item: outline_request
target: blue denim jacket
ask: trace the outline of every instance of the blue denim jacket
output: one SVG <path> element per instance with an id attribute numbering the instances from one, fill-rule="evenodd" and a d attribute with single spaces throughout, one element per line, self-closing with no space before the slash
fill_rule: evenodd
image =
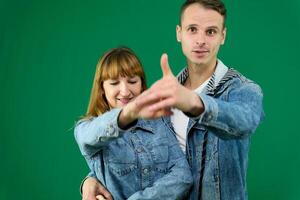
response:
<path id="1" fill-rule="evenodd" d="M 188 126 L 186 154 L 187 159 L 192 169 L 194 184 L 191 191 L 189 199 L 194 200 L 198 199 L 207 200 L 242 200 L 247 199 L 246 179 L 246 175 L 248 160 L 248 154 L 251 134 L 255 131 L 264 115 L 262 105 L 263 94 L 259 86 L 233 69 L 229 69 L 217 86 L 213 84 L 208 84 L 206 90 L 199 95 L 205 107 L 205 111 L 197 118 L 190 118 Z M 185 69 L 178 78 L 183 84 L 187 77 Z M 164 118 L 164 122 L 172 129 L 170 118 Z"/>
<path id="2" fill-rule="evenodd" d="M 78 122 L 75 128 L 75 137 L 81 152 L 87 161 L 89 167 L 103 185 L 110 191 L 113 196 L 114 200 L 128 199 L 132 200 L 137 199 L 181 199 L 186 196 L 193 181 L 191 171 L 185 156 L 180 148 L 175 136 L 164 124 L 161 119 L 153 120 L 138 120 L 136 124 L 128 130 L 124 131 L 119 129 L 117 123 L 117 118 L 121 109 L 114 109 L 98 117 L 87 120 L 83 120 Z"/>

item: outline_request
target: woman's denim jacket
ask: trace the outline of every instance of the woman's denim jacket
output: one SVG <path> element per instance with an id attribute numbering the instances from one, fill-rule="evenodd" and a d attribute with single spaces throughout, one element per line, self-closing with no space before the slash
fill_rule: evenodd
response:
<path id="1" fill-rule="evenodd" d="M 83 120 L 78 122 L 75 128 L 75 137 L 81 152 L 87 161 L 89 167 L 103 185 L 110 191 L 113 196 L 114 200 L 128 199 L 132 200 L 137 199 L 181 199 L 187 195 L 191 186 L 193 181 L 191 171 L 185 156 L 180 148 L 175 136 L 170 130 L 162 121 L 162 119 L 152 120 L 138 120 L 134 126 L 125 131 L 118 128 L 117 119 L 121 109 L 114 109 L 98 117 L 87 120 Z"/>
<path id="2" fill-rule="evenodd" d="M 264 115 L 262 105 L 263 94 L 259 86 L 236 71 L 229 68 L 222 80 L 221 80 L 216 87 L 213 83 L 208 85 L 205 91 L 199 95 L 205 107 L 205 111 L 197 118 L 190 118 L 188 126 L 186 154 L 187 159 L 192 169 L 194 184 L 191 190 L 190 197 L 191 200 L 201 199 L 204 200 L 242 200 L 247 199 L 246 180 L 246 175 L 248 160 L 248 154 L 251 134 L 255 131 Z M 183 77 L 184 69 L 178 79 L 183 83 L 188 76 Z M 164 118 L 165 123 L 172 129 L 170 118 Z"/>

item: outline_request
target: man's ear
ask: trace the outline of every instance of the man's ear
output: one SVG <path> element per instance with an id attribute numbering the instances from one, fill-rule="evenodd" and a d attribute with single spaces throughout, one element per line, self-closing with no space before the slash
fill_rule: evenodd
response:
<path id="1" fill-rule="evenodd" d="M 225 44 L 226 37 L 227 29 L 225 26 L 222 32 L 222 38 L 223 36 L 221 43 L 222 45 Z"/>
<path id="2" fill-rule="evenodd" d="M 176 37 L 178 42 L 181 42 L 181 32 L 182 30 L 180 25 L 177 25 L 176 28 Z"/>

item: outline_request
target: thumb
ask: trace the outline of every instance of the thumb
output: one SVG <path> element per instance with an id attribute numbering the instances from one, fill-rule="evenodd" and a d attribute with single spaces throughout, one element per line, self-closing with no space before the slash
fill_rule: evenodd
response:
<path id="1" fill-rule="evenodd" d="M 163 73 L 163 77 L 171 75 L 172 77 L 173 75 L 173 74 L 170 68 L 168 61 L 168 56 L 165 52 L 163 55 L 162 53 L 160 64 L 161 64 L 161 68 Z"/>

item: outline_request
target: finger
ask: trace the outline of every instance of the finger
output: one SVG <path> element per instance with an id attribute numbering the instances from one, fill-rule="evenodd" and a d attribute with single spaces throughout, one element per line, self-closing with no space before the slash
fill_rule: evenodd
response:
<path id="1" fill-rule="evenodd" d="M 165 90 L 155 90 L 150 93 L 148 93 L 148 95 L 143 97 L 143 103 L 147 105 L 152 105 L 162 101 L 166 99 L 174 98 L 172 97 L 174 96 L 173 93 L 175 93 L 171 90 L 167 88 L 163 89 Z M 170 105 L 171 107 L 174 105 Z"/>
<path id="2" fill-rule="evenodd" d="M 97 200 L 107 200 L 103 197 L 105 196 L 99 195 L 96 196 Z"/>
<path id="3" fill-rule="evenodd" d="M 138 108 L 141 108 L 153 103 L 155 103 L 155 101 L 159 101 L 159 97 L 155 96 L 152 91 L 148 90 L 144 92 L 135 99 L 135 102 Z"/>
<path id="4" fill-rule="evenodd" d="M 113 198 L 111 194 L 109 192 L 108 195 L 105 195 L 105 199 L 108 200 L 113 200 Z"/>
<path id="5" fill-rule="evenodd" d="M 148 119 L 154 119 L 162 117 L 169 116 L 173 115 L 173 113 L 170 108 L 166 109 L 162 109 L 155 112 L 154 112 L 152 117 Z"/>
<path id="6" fill-rule="evenodd" d="M 157 112 L 161 110 L 164 110 L 169 109 L 169 108 L 174 106 L 174 100 L 170 98 L 168 99 L 164 99 L 156 103 L 151 105 L 150 107 L 149 105 L 149 110 L 152 112 Z"/>
<path id="7" fill-rule="evenodd" d="M 164 116 L 169 116 L 173 115 L 173 113 L 170 108 L 166 109 L 162 109 L 156 112 L 155 115 L 156 118 Z"/>
<path id="8" fill-rule="evenodd" d="M 98 188 L 100 189 L 98 189 L 100 194 L 106 198 L 108 200 L 113 200 L 112 196 L 108 190 L 104 187 L 101 185 L 102 186 Z"/>
<path id="9" fill-rule="evenodd" d="M 82 200 L 96 200 L 98 199 L 94 196 L 90 196 L 86 197 L 83 197 Z"/>
<path id="10" fill-rule="evenodd" d="M 169 75 L 173 76 L 173 74 L 171 70 L 169 65 L 168 58 L 167 54 L 163 53 L 165 54 L 162 54 L 160 64 L 161 64 L 161 68 L 163 73 L 163 77 L 167 76 L 171 76 Z"/>

